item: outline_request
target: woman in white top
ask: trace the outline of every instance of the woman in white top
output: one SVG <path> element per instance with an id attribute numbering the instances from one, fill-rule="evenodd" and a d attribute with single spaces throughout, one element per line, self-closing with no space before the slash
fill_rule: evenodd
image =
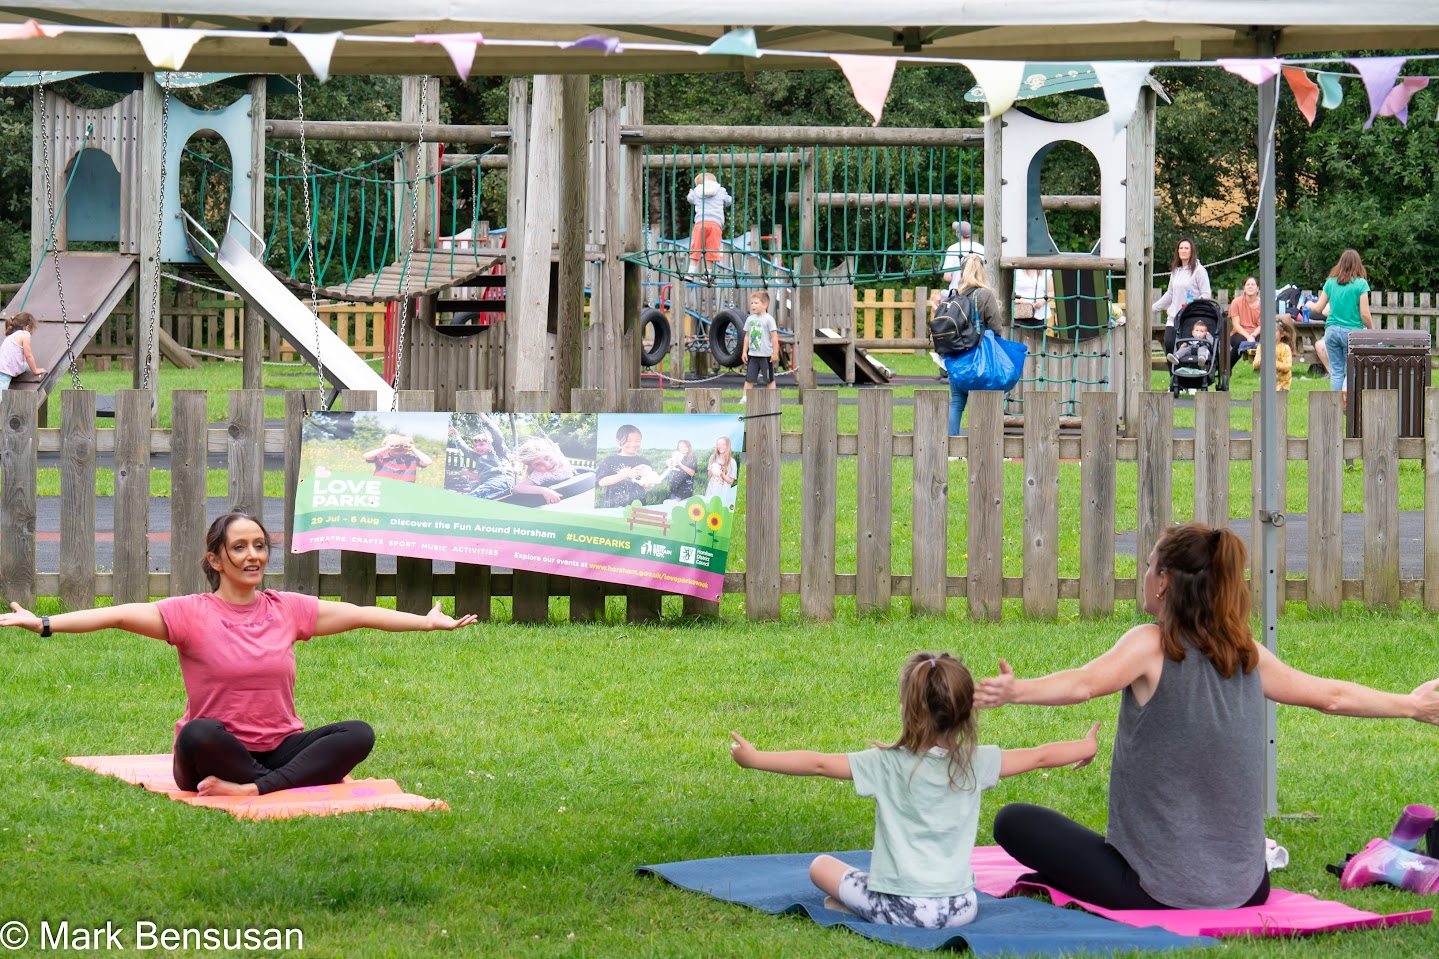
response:
<path id="1" fill-rule="evenodd" d="M 1016 305 L 1027 304 L 1033 307 L 1032 319 L 1021 319 L 1016 316 L 1016 325 L 1043 329 L 1048 325 L 1053 312 L 1055 296 L 1053 274 L 1051 270 L 1027 269 L 1016 269 L 1013 278 L 1013 298 Z"/>
<path id="2" fill-rule="evenodd" d="M 1180 238 L 1171 267 L 1170 282 L 1164 295 L 1152 305 L 1152 309 L 1156 311 L 1165 310 L 1167 316 L 1164 342 L 1166 354 L 1174 352 L 1175 338 L 1174 322 L 1177 315 L 1188 303 L 1200 298 L 1212 298 L 1212 290 L 1207 272 L 1199 260 L 1197 248 L 1192 238 Z"/>

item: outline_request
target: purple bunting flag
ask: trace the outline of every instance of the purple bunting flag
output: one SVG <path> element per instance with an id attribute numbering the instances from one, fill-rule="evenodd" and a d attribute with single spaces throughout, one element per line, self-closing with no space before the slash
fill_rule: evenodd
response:
<path id="1" fill-rule="evenodd" d="M 1369 129 L 1380 112 L 1396 80 L 1406 61 L 1405 57 L 1380 57 L 1349 60 L 1359 73 L 1364 83 L 1370 102 L 1370 112 L 1363 129 Z"/>

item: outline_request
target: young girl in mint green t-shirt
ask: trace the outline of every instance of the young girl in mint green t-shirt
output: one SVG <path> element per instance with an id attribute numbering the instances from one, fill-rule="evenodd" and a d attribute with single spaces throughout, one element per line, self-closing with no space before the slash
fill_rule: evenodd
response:
<path id="1" fill-rule="evenodd" d="M 976 916 L 975 878 L 970 863 L 978 822 L 980 793 L 994 787 L 999 779 L 1039 768 L 1089 764 L 1097 749 L 1098 722 L 1083 739 L 1013 751 L 978 745 L 973 678 L 961 660 L 946 653 L 919 652 L 911 656 L 900 673 L 902 734 L 896 743 L 850 754 L 824 754 L 806 751 L 760 752 L 737 733 L 733 733 L 732 756 L 739 766 L 792 775 L 817 775 L 854 781 L 857 794 L 876 800 L 876 826 L 870 872 L 865 872 L 824 854 L 810 865 L 810 879 L 829 896 L 824 904 L 872 922 L 926 928 L 950 928 L 969 924 Z"/>
<path id="2" fill-rule="evenodd" d="M 1350 330 L 1374 327 L 1369 304 L 1367 274 L 1357 251 L 1353 249 L 1346 249 L 1330 272 L 1316 305 L 1317 311 L 1324 315 L 1326 324 L 1323 342 L 1327 353 L 1332 389 L 1344 391 L 1346 387 L 1348 340 Z"/>

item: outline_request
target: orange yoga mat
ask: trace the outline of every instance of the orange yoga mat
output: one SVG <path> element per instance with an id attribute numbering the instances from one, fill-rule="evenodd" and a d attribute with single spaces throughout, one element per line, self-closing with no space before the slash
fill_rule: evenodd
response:
<path id="1" fill-rule="evenodd" d="M 279 819 L 310 815 L 331 815 L 379 809 L 396 809 L 418 811 L 450 809 L 445 802 L 403 792 L 395 780 L 379 779 L 347 780 L 341 784 L 290 789 L 252 797 L 201 797 L 197 793 L 180 790 L 173 780 L 171 754 L 118 756 L 67 757 L 65 761 L 100 774 L 112 776 L 191 805 L 221 809 L 241 819 Z"/>

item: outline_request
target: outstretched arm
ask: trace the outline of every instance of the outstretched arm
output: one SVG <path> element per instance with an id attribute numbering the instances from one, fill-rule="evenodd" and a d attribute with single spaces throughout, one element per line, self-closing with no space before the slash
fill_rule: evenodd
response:
<path id="1" fill-rule="evenodd" d="M 321 600 L 319 604 L 315 630 L 315 636 L 325 636 L 360 628 L 376 629 L 390 632 L 450 630 L 469 625 L 477 621 L 477 616 L 470 614 L 456 619 L 445 614 L 437 603 L 428 614 L 423 616 L 375 606 L 358 606 L 354 604 Z"/>
<path id="2" fill-rule="evenodd" d="M 51 633 L 87 633 L 107 629 L 121 629 L 147 637 L 168 641 L 168 630 L 157 606 L 150 603 L 132 603 L 57 614 L 49 617 Z M 41 617 L 12 602 L 11 613 L 0 615 L 0 627 L 17 627 L 40 633 L 43 627 Z"/>
<path id="3" fill-rule="evenodd" d="M 826 754 L 804 750 L 772 752 L 757 751 L 752 745 L 736 732 L 732 732 L 731 755 L 735 762 L 742 767 L 795 776 L 823 776 L 835 779 L 849 780 L 853 779 L 847 754 Z"/>
<path id="4" fill-rule="evenodd" d="M 1382 692 L 1360 684 L 1315 676 L 1289 666 L 1264 647 L 1259 646 L 1259 669 L 1265 697 L 1278 703 L 1307 707 L 1328 714 L 1367 718 L 1407 718 L 1439 726 L 1439 680 L 1433 680 L 1418 687 L 1411 693 L 1401 694 Z"/>
<path id="5" fill-rule="evenodd" d="M 1088 765 L 1094 759 L 1098 746 L 1098 734 L 1101 724 L 1096 721 L 1083 739 L 1049 743 L 1041 746 L 1021 749 L 1006 749 L 1001 752 L 1000 778 L 1014 776 L 1037 769 L 1054 768 L 1072 764 L 1076 770 Z"/>
<path id="6" fill-rule="evenodd" d="M 975 703 L 981 708 L 993 708 L 1011 703 L 1039 705 L 1071 705 L 1117 692 L 1141 680 L 1156 683 L 1163 664 L 1163 656 L 1157 628 L 1151 623 L 1132 628 L 1108 651 L 1083 666 L 1034 679 L 1017 679 L 1007 661 L 999 661 L 999 675 L 981 680 L 975 692 Z"/>

